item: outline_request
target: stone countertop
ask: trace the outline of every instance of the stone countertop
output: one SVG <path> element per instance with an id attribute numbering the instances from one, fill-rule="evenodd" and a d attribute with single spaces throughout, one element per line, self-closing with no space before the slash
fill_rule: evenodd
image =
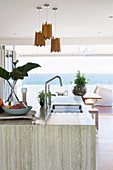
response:
<path id="1" fill-rule="evenodd" d="M 61 106 L 63 111 L 61 112 L 54 113 L 54 112 L 49 115 L 47 123 L 49 125 L 94 125 L 94 121 L 92 119 L 90 114 L 89 114 L 87 109 L 82 100 L 81 98 L 79 102 L 80 103 L 81 103 L 83 113 L 76 113 L 76 111 L 72 113 L 66 113 L 66 109 Z M 33 120 L 25 119 L 18 119 L 14 120 L 0 120 L 0 125 L 33 125 Z M 36 112 L 36 117 L 37 117 L 35 122 L 37 125 L 41 124 L 39 125 L 44 125 L 45 123 L 45 109 L 40 107 L 39 107 Z M 1 117 L 3 115 L 1 114 L 0 114 Z"/>
<path id="2" fill-rule="evenodd" d="M 77 112 L 70 113 L 66 113 L 64 109 L 64 112 L 60 113 L 61 112 L 54 113 L 54 112 L 49 115 L 47 123 L 49 125 L 94 125 L 94 121 L 92 119 L 90 114 L 88 113 L 87 108 L 83 107 L 83 113 L 75 113 Z M 40 108 L 39 115 L 40 113 L 40 124 L 45 124 L 45 110 L 44 108 Z M 39 123 L 39 120 L 36 122 Z"/>
<path id="3" fill-rule="evenodd" d="M 94 125 L 94 121 L 92 120 L 91 116 L 88 111 L 85 104 L 84 103 L 81 97 L 78 97 L 78 95 L 75 99 L 75 96 L 69 96 L 69 100 L 72 102 L 72 106 L 69 105 L 71 104 L 67 102 L 67 95 L 66 97 L 62 96 L 59 97 L 60 104 L 59 104 L 55 102 L 59 100 L 52 101 L 52 105 L 56 105 L 56 103 L 59 107 L 60 111 L 54 112 L 49 115 L 47 122 L 48 125 Z M 36 115 L 38 117 L 40 117 L 40 124 L 45 124 L 45 110 L 44 108 L 40 108 Z M 76 104 L 77 106 L 81 105 L 83 113 L 82 111 L 82 113 L 78 113 L 76 110 Z M 76 101 L 75 102 L 75 106 L 73 106 L 73 97 Z M 72 109 L 72 113 L 66 111 L 70 109 L 71 107 Z M 68 105 L 66 109 L 66 104 Z M 63 101 L 64 103 L 64 108 L 63 105 Z M 39 120 L 36 122 L 39 123 Z M 61 98 L 63 99 L 61 102 Z M 55 99 L 57 98 L 56 96 Z"/>

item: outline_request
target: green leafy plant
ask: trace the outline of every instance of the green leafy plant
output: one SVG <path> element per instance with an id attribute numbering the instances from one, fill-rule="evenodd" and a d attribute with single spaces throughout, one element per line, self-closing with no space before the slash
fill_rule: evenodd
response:
<path id="1" fill-rule="evenodd" d="M 40 93 L 39 91 L 38 98 L 39 102 L 41 101 L 39 100 L 43 100 L 41 99 L 45 100 L 45 94 L 43 89 Z"/>
<path id="2" fill-rule="evenodd" d="M 19 101 L 19 100 L 14 90 L 14 88 L 18 79 L 24 79 L 25 76 L 28 76 L 28 71 L 29 71 L 35 68 L 40 67 L 41 67 L 40 65 L 36 63 L 32 63 L 30 62 L 22 66 L 18 67 L 16 67 L 16 65 L 18 62 L 18 60 L 15 61 L 17 62 L 13 62 L 13 68 L 12 72 L 9 72 L 5 69 L 1 67 L 0 68 L 0 77 L 6 80 L 11 88 L 11 92 L 7 100 L 5 100 L 9 102 L 13 94 L 14 94 L 17 100 Z M 11 84 L 9 80 L 11 77 L 13 80 L 13 84 Z"/>
<path id="3" fill-rule="evenodd" d="M 34 63 L 28 63 L 24 65 L 16 68 L 16 66 L 14 67 L 13 68 L 12 72 L 8 72 L 8 71 L 1 67 L 0 68 L 0 77 L 1 77 L 6 80 L 7 80 L 7 81 L 11 78 L 16 81 L 19 79 L 24 79 L 25 76 L 28 76 L 28 71 L 29 71 L 37 67 L 42 67 L 38 64 Z M 18 61 L 17 61 L 12 64 L 16 65 Z"/>
<path id="4" fill-rule="evenodd" d="M 45 98 L 45 93 L 43 89 L 40 93 L 39 91 L 38 97 L 37 97 L 39 102 L 42 107 L 44 106 Z M 51 103 L 51 96 L 52 96 L 51 92 L 48 92 L 47 94 L 48 102 L 49 106 Z"/>
<path id="5" fill-rule="evenodd" d="M 42 90 L 43 91 L 39 92 L 38 97 L 37 97 L 39 102 L 42 108 L 43 106 L 44 108 L 45 95 L 44 91 Z"/>
<path id="6" fill-rule="evenodd" d="M 45 93 L 43 89 L 40 93 L 39 91 L 38 97 L 37 97 L 40 102 L 41 99 L 45 100 Z M 48 99 L 51 99 L 51 93 L 49 91 L 47 94 Z"/>
<path id="7" fill-rule="evenodd" d="M 86 77 L 85 74 L 81 74 L 79 70 L 78 71 L 76 75 L 76 78 L 74 80 L 74 84 L 78 85 L 82 85 L 85 86 L 88 82 Z"/>
<path id="8" fill-rule="evenodd" d="M 51 95 L 52 96 L 50 91 L 49 93 L 48 91 L 47 95 L 48 99 L 51 99 Z"/>

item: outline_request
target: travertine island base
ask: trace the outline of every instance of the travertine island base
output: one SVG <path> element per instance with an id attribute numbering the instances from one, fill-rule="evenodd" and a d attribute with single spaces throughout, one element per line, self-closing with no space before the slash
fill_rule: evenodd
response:
<path id="1" fill-rule="evenodd" d="M 47 126 L 43 118 L 44 114 L 44 109 L 40 109 L 40 125 L 33 125 L 31 120 L 20 120 L 22 119 L 16 120 L 5 120 L 0 121 L 0 170 L 96 170 L 96 137 L 95 126 L 93 122 L 84 105 L 82 103 L 83 113 L 60 113 L 54 114 L 54 113 L 49 116 Z"/>

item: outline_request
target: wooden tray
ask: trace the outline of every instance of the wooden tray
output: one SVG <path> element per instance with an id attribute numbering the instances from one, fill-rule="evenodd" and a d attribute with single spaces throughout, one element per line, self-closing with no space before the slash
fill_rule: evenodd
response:
<path id="1" fill-rule="evenodd" d="M 25 115 L 13 116 L 15 115 L 9 115 L 9 114 L 4 112 L 0 114 L 0 120 L 6 120 L 19 119 L 29 119 L 34 120 L 34 119 L 36 112 L 37 111 L 32 110 Z"/>

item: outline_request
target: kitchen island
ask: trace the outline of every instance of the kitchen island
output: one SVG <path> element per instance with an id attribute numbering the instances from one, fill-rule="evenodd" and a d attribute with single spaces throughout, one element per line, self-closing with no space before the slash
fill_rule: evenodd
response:
<path id="1" fill-rule="evenodd" d="M 49 116 L 48 121 L 46 126 L 44 117 L 45 115 L 45 109 L 39 109 L 38 115 L 40 115 L 39 117 L 38 124 L 33 125 L 31 120 L 4 120 L 0 121 L 0 169 L 3 170 L 50 170 L 92 170 L 96 170 L 96 134 L 95 127 L 94 123 L 85 106 L 82 102 L 82 107 L 83 113 L 53 113 Z"/>

